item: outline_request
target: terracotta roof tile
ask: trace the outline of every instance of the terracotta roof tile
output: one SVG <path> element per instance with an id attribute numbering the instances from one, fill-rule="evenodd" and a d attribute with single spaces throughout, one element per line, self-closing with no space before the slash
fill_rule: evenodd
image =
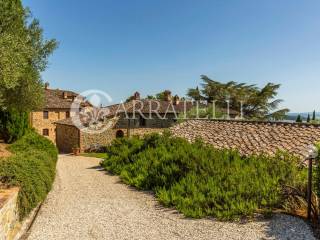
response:
<path id="1" fill-rule="evenodd" d="M 71 117 L 69 118 L 68 118 L 56 121 L 57 122 L 53 122 L 56 124 L 67 125 L 71 126 L 75 126 L 75 125 Z"/>
<path id="2" fill-rule="evenodd" d="M 45 101 L 44 108 L 47 109 L 70 109 L 74 99 L 79 96 L 79 94 L 71 91 L 66 90 L 54 89 L 44 89 L 45 93 Z M 83 100 L 82 107 L 89 106 L 93 106 L 88 102 Z"/>
<path id="3" fill-rule="evenodd" d="M 148 113 L 157 111 L 158 113 L 163 114 L 167 112 L 170 113 L 176 112 L 178 114 L 185 111 L 189 111 L 194 105 L 191 101 L 181 101 L 177 104 L 173 104 L 173 103 L 169 101 L 155 100 L 141 99 L 143 100 L 132 101 L 125 103 L 121 104 L 117 104 L 105 107 L 105 109 L 109 109 L 110 113 L 110 115 L 122 112 L 124 112 L 124 108 L 125 109 L 127 113 L 139 112 L 140 111 L 144 114 L 148 114 Z"/>
<path id="4" fill-rule="evenodd" d="M 180 136 L 192 141 L 200 137 L 206 142 L 218 148 L 238 149 L 242 155 L 261 154 L 259 153 L 275 154 L 278 150 L 282 150 L 290 152 L 301 158 L 305 158 L 309 149 L 310 145 L 314 145 L 316 142 L 320 142 L 320 125 L 314 125 L 290 123 L 270 122 L 240 121 L 234 120 L 190 120 L 175 126 L 170 129 L 175 136 Z"/>
<path id="5" fill-rule="evenodd" d="M 57 109 L 61 108 L 66 109 L 70 108 L 72 103 L 73 99 L 78 96 L 78 94 L 71 91 L 55 89 L 45 89 L 45 104 L 44 108 L 49 109 Z M 64 93 L 66 94 L 67 98 L 65 98 L 63 97 Z"/>

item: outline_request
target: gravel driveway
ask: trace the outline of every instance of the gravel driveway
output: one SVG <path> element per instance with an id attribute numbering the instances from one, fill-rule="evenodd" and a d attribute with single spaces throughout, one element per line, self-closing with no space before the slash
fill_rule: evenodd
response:
<path id="1" fill-rule="evenodd" d="M 278 215 L 270 220 L 264 220 L 241 224 L 222 222 L 211 220 L 196 220 L 186 219 L 175 211 L 159 206 L 151 194 L 137 191 L 121 183 L 118 177 L 109 175 L 99 167 L 99 159 L 94 158 L 67 156 L 59 156 L 57 175 L 54 187 L 40 211 L 27 238 L 31 240 L 42 239 L 48 240 L 96 239 L 163 239 L 167 240 L 176 239 L 208 239 L 213 240 L 248 239 L 314 239 L 309 228 L 302 220 L 288 216 Z"/>

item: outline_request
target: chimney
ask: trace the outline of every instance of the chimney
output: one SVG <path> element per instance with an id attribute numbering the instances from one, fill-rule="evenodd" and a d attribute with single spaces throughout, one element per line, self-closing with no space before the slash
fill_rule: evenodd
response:
<path id="1" fill-rule="evenodd" d="M 46 82 L 44 86 L 45 90 L 49 89 L 49 82 Z"/>
<path id="2" fill-rule="evenodd" d="M 165 90 L 164 93 L 164 100 L 167 101 L 171 101 L 172 100 L 171 91 L 169 90 Z"/>
<path id="3" fill-rule="evenodd" d="M 68 97 L 68 96 L 67 92 L 63 92 L 63 99 L 67 99 Z"/>
<path id="4" fill-rule="evenodd" d="M 175 105 L 179 105 L 180 101 L 180 99 L 178 95 L 175 95 L 173 98 L 173 104 Z"/>
<path id="5" fill-rule="evenodd" d="M 140 93 L 139 92 L 135 92 L 133 96 L 133 100 L 140 100 Z"/>

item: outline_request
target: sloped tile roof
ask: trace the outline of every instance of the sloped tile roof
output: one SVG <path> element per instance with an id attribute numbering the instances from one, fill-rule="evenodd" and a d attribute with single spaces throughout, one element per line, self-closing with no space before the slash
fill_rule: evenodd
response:
<path id="1" fill-rule="evenodd" d="M 190 101 L 181 101 L 178 103 L 174 104 L 173 102 L 160 100 L 152 100 L 144 99 L 134 103 L 133 100 L 127 110 L 129 112 L 140 111 L 143 113 L 148 113 L 152 111 L 156 111 L 161 114 L 168 113 L 181 113 L 189 110 L 193 107 L 193 103 Z"/>
<path id="2" fill-rule="evenodd" d="M 132 101 L 120 104 L 116 104 L 105 107 L 104 109 L 108 109 L 109 115 L 114 115 L 118 113 L 124 112 L 124 109 L 127 113 L 131 113 L 140 111 L 144 114 L 148 114 L 150 111 L 153 112 L 157 111 L 160 114 L 171 113 L 175 113 L 177 114 L 187 112 L 192 109 L 190 108 L 196 107 L 196 103 L 191 101 L 179 101 L 179 103 L 174 104 L 173 102 L 161 100 L 157 100 L 141 99 L 143 100 Z M 230 109 L 230 115 L 239 115 L 239 112 Z M 221 109 L 222 113 L 226 114 L 228 111 L 225 109 Z M 199 105 L 199 108 L 204 107 L 208 107 L 205 105 Z"/>
<path id="3" fill-rule="evenodd" d="M 75 126 L 75 125 L 71 117 L 69 118 L 68 118 L 56 121 L 55 123 L 54 121 L 54 124 L 58 124 L 71 126 Z"/>
<path id="4" fill-rule="evenodd" d="M 178 114 L 182 112 L 190 110 L 193 106 L 193 103 L 190 101 L 180 101 L 179 103 L 175 104 L 169 101 L 157 100 L 141 99 L 143 100 L 132 100 L 132 101 L 120 104 L 111 105 L 104 108 L 109 110 L 110 115 L 113 115 L 118 114 L 125 111 L 128 113 L 138 112 L 140 111 L 144 114 L 148 114 L 149 112 L 153 112 L 157 111 L 159 114 L 170 113 L 176 112 Z"/>
<path id="5" fill-rule="evenodd" d="M 192 141 L 200 137 L 207 143 L 211 144 L 216 147 L 222 149 L 236 149 L 243 155 L 261 154 L 262 153 L 273 155 L 279 150 L 287 151 L 303 159 L 305 159 L 308 154 L 309 147 L 320 141 L 320 125 L 302 124 L 291 123 L 271 122 L 239 121 L 235 120 L 189 120 L 180 124 L 176 125 L 170 129 L 173 135 L 186 138 L 187 140 Z"/>
<path id="6" fill-rule="evenodd" d="M 72 117 L 56 121 L 56 122 L 53 123 L 57 125 L 62 125 L 73 126 L 81 130 L 82 129 L 84 129 L 95 125 L 92 123 L 99 123 L 99 126 L 103 126 L 108 124 L 110 123 L 112 124 L 107 126 L 110 128 L 113 128 L 118 120 L 118 118 L 117 117 L 110 119 L 102 121 L 101 120 L 97 121 L 94 121 L 96 120 L 89 117 L 92 117 L 87 115 L 87 116 L 81 114 L 77 116 L 79 117 L 78 118 Z"/>
<path id="7" fill-rule="evenodd" d="M 67 90 L 53 89 L 44 89 L 45 93 L 45 103 L 44 108 L 47 109 L 70 109 L 74 99 L 79 96 L 79 94 L 72 91 Z M 83 106 L 91 106 L 90 102 L 85 101 L 82 105 Z M 67 98 L 64 98 L 64 94 L 66 94 Z"/>

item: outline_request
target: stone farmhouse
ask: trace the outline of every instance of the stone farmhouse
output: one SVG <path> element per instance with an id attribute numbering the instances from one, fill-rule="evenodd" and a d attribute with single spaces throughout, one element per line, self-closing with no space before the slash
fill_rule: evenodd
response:
<path id="1" fill-rule="evenodd" d="M 116 138 L 119 137 L 134 135 L 142 135 L 153 132 L 159 132 L 174 125 L 177 121 L 178 116 L 193 107 L 193 103 L 189 101 L 180 101 L 178 95 L 172 98 L 169 93 L 164 100 L 154 100 L 140 99 L 140 95 L 137 91 L 131 98 L 131 100 L 125 103 L 112 105 L 98 110 L 106 113 L 97 121 L 100 123 L 89 123 L 90 119 L 80 120 L 82 121 L 81 126 L 75 124 L 72 118 L 65 119 L 55 122 L 56 128 L 56 141 L 58 149 L 62 152 L 71 152 L 73 147 L 77 146 L 83 151 L 87 151 L 99 145 L 106 145 Z M 95 124 L 108 125 L 106 129 L 102 131 L 90 131 L 90 128 L 94 127 Z M 96 114 L 88 114 L 91 116 Z"/>
<path id="2" fill-rule="evenodd" d="M 110 110 L 111 116 L 115 116 L 114 111 L 117 111 L 118 115 L 120 115 L 120 118 L 116 125 L 117 128 L 137 128 L 141 127 L 152 128 L 168 128 L 174 125 L 179 117 L 184 117 L 184 115 L 194 107 L 196 107 L 196 103 L 191 101 L 180 100 L 179 96 L 175 95 L 173 98 L 170 91 L 166 90 L 165 93 L 164 100 L 159 100 L 141 99 L 139 93 L 136 91 L 130 99 L 132 100 L 127 103 L 122 107 L 117 104 L 106 108 Z M 229 113 L 229 117 L 234 120 L 240 113 L 236 111 L 230 110 Z M 222 109 L 223 114 L 227 114 L 227 109 Z M 207 106 L 203 104 L 198 106 L 199 108 Z"/>
<path id="3" fill-rule="evenodd" d="M 107 107 L 107 109 L 110 109 L 110 115 L 113 116 L 117 113 L 113 112 L 116 111 L 119 116 L 119 120 L 116 125 L 117 128 L 166 128 L 170 127 L 177 122 L 179 115 L 184 113 L 190 110 L 194 105 L 191 101 L 181 101 L 177 95 L 172 97 L 170 91 L 166 91 L 165 100 L 157 100 L 141 99 L 139 93 L 135 92 L 130 101 L 121 106 L 119 104 L 112 106 Z"/>
<path id="4" fill-rule="evenodd" d="M 45 95 L 45 101 L 43 109 L 30 113 L 30 125 L 40 134 L 48 138 L 56 144 L 56 127 L 55 122 L 63 119 L 67 119 L 71 117 L 72 112 L 71 105 L 73 101 L 78 95 L 77 93 L 70 91 L 66 90 L 54 89 L 50 89 L 48 83 L 46 83 L 44 91 Z"/>
<path id="5" fill-rule="evenodd" d="M 46 137 L 56 144 L 60 151 L 65 152 L 71 152 L 73 147 L 79 146 L 82 151 L 89 149 L 92 145 L 105 145 L 115 138 L 132 134 L 143 134 L 156 131 L 160 131 L 173 125 L 177 120 L 178 115 L 185 111 L 190 110 L 193 106 L 192 102 L 180 101 L 178 95 L 172 98 L 170 92 L 166 95 L 166 99 L 162 101 L 158 100 L 147 101 L 146 99 L 140 99 L 140 94 L 137 92 L 132 96 L 130 101 L 126 103 L 113 105 L 100 109 L 95 108 L 83 99 L 82 109 L 89 109 L 89 112 L 95 110 L 108 112 L 109 113 L 97 121 L 104 122 L 116 121 L 112 123 L 112 128 L 105 132 L 97 134 L 86 133 L 80 128 L 75 125 L 72 119 L 74 110 L 72 104 L 75 98 L 79 97 L 79 94 L 68 90 L 50 89 L 47 82 L 44 89 L 45 97 L 45 103 L 43 109 L 30 113 L 30 125 L 40 134 Z M 84 126 L 90 124 L 83 122 Z M 114 120 L 117 114 L 117 121 Z M 151 116 L 149 114 L 151 108 Z"/>

